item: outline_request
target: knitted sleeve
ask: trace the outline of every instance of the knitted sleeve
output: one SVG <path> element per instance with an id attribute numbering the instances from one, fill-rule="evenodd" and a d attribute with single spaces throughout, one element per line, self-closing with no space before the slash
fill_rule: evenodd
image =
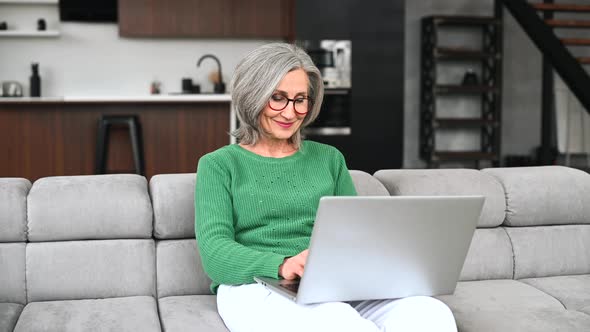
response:
<path id="1" fill-rule="evenodd" d="M 232 194 L 230 188 L 231 177 L 229 171 L 220 166 L 211 156 L 205 156 L 200 159 L 198 166 L 195 193 L 195 232 L 204 270 L 214 283 L 231 285 L 255 282 L 252 277 L 259 276 L 278 278 L 278 268 L 286 256 L 269 252 L 261 252 L 247 247 L 235 241 L 232 200 Z"/>
<path id="2" fill-rule="evenodd" d="M 356 190 L 350 174 L 346 165 L 344 157 L 340 152 L 336 150 L 337 154 L 336 158 L 336 171 L 337 175 L 336 180 L 335 191 L 334 196 L 357 196 Z"/>

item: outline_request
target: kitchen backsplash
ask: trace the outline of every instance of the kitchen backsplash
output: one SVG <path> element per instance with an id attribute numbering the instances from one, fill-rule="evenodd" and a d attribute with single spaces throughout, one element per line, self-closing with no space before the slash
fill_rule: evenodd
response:
<path id="1" fill-rule="evenodd" d="M 59 28 L 61 35 L 56 38 L 0 38 L 0 81 L 18 81 L 23 85 L 25 97 L 30 94 L 29 79 L 31 72 L 31 63 L 38 61 L 42 80 L 42 96 L 105 96 L 144 95 L 149 94 L 151 82 L 155 80 L 161 82 L 162 94 L 181 92 L 181 78 L 192 78 L 194 82 L 201 85 L 201 91 L 205 93 L 213 90 L 213 85 L 208 80 L 209 73 L 215 69 L 215 62 L 203 63 L 202 68 L 197 68 L 196 63 L 200 56 L 208 53 L 215 54 L 223 64 L 223 81 L 229 82 L 234 69 L 238 62 L 246 53 L 260 45 L 274 40 L 182 39 L 135 39 L 119 38 L 117 24 L 96 24 L 62 23 Z"/>

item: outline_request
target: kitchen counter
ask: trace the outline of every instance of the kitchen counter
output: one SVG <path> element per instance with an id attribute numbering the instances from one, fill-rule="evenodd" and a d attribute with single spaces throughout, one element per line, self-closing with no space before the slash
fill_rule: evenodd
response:
<path id="1" fill-rule="evenodd" d="M 167 173 L 194 173 L 200 157 L 232 142 L 229 132 L 234 129 L 235 121 L 231 107 L 230 95 L 203 94 L 199 95 L 115 96 L 78 96 L 29 98 L 0 98 L 0 149 L 3 153 L 3 161 L 0 165 L 0 177 L 25 177 L 32 181 L 45 176 L 79 175 L 94 174 L 99 121 L 103 116 L 122 115 L 133 115 L 139 119 L 143 144 L 146 177 Z M 112 173 L 133 172 L 134 168 L 129 132 L 124 126 L 113 126 L 109 131 L 107 171 Z"/>
<path id="2" fill-rule="evenodd" d="M 177 95 L 148 95 L 126 96 L 74 96 L 52 97 L 0 97 L 0 103 L 121 103 L 165 103 L 188 102 L 231 102 L 231 94 L 191 94 L 185 95 L 179 94 Z"/>

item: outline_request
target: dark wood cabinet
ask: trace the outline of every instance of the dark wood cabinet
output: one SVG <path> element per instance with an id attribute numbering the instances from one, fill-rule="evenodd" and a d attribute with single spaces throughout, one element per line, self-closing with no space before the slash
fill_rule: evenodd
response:
<path id="1" fill-rule="evenodd" d="M 195 172 L 198 160 L 202 155 L 229 144 L 230 107 L 228 102 L 168 103 L 129 103 L 103 102 L 75 103 L 50 102 L 46 103 L 0 103 L 0 151 L 4 157 L 0 165 L 0 177 L 24 177 L 33 181 L 41 177 L 68 175 L 86 175 L 94 173 L 98 121 L 101 115 L 123 115 L 136 114 L 139 118 L 142 129 L 146 177 L 164 173 L 180 173 Z M 107 158 L 107 171 L 114 173 L 133 173 L 133 162 L 128 131 L 124 128 L 114 128 L 109 133 L 109 148 Z"/>
<path id="2" fill-rule="evenodd" d="M 203 37 L 218 38 L 222 37 L 235 38 L 269 38 L 292 39 L 294 32 L 294 0 L 250 0 L 246 1 L 234 0 L 153 0 L 149 1 L 133 0 L 119 0 L 119 34 L 124 37 Z"/>

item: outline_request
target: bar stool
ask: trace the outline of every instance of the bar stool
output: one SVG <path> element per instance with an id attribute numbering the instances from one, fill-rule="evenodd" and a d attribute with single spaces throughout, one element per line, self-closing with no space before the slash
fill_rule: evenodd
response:
<path id="1" fill-rule="evenodd" d="M 95 163 L 95 174 L 106 174 L 106 168 L 108 152 L 109 134 L 109 130 L 111 126 L 126 126 L 128 129 L 131 142 L 135 170 L 135 174 L 144 175 L 144 161 L 143 146 L 140 123 L 138 117 L 135 115 L 102 115 L 98 124 L 97 143 Z"/>

